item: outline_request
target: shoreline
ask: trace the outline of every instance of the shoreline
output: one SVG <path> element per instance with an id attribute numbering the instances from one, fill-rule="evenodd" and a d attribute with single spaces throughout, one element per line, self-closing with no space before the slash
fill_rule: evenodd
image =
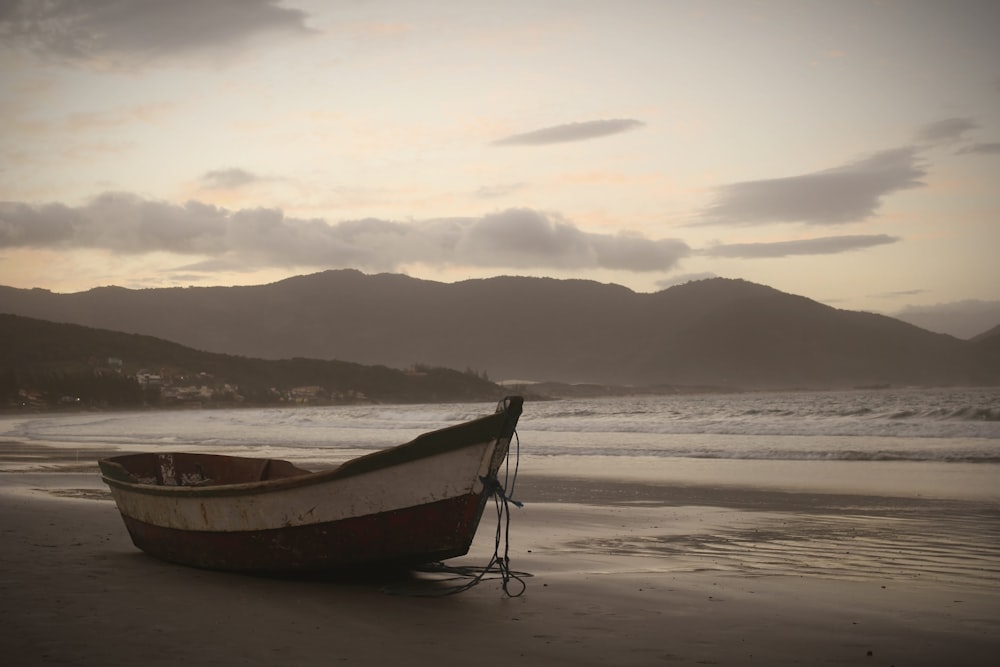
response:
<path id="1" fill-rule="evenodd" d="M 655 487 L 680 489 L 705 487 L 855 497 L 896 497 L 933 501 L 980 501 L 1000 505 L 1000 463 L 958 463 L 931 461 L 875 461 L 724 459 L 649 457 L 586 456 L 550 457 L 521 453 L 519 478 L 571 479 L 582 485 L 628 483 L 638 489 Z M 97 459 L 129 452 L 162 451 L 163 445 L 111 445 L 95 443 L 24 441 L 0 436 L 0 472 L 68 472 L 97 470 Z M 310 470 L 320 470 L 341 462 L 344 451 L 286 448 L 218 446 L 213 449 L 215 453 L 285 459 Z"/>
<path id="2" fill-rule="evenodd" d="M 526 506 L 512 510 L 510 554 L 512 569 L 530 574 L 522 597 L 505 598 L 498 581 L 488 580 L 460 595 L 437 599 L 412 596 L 442 589 L 436 576 L 362 573 L 287 579 L 198 570 L 157 561 L 134 548 L 96 469 L 97 457 L 117 450 L 92 444 L 75 448 L 0 442 L 0 637 L 7 655 L 19 665 L 66 664 L 133 665 L 138 658 L 151 667 L 178 664 L 395 664 L 405 661 L 448 663 L 468 654 L 487 667 L 524 659 L 533 664 L 612 665 L 687 664 L 992 665 L 1000 648 L 1000 508 L 998 502 L 780 490 L 765 486 L 659 482 L 615 478 L 598 469 L 583 478 L 521 473 L 514 493 Z M 471 552 L 448 565 L 483 566 L 492 554 L 495 519 L 489 506 Z"/>

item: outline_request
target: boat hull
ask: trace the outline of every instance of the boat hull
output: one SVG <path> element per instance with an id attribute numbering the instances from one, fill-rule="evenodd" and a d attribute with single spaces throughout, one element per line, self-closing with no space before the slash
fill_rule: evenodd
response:
<path id="1" fill-rule="evenodd" d="M 139 549 L 164 560 L 203 568 L 252 572 L 281 572 L 335 570 L 358 565 L 406 566 L 452 558 L 466 554 L 469 546 L 466 536 L 475 531 L 482 495 L 469 495 L 402 509 L 327 522 L 280 528 L 229 532 L 219 531 L 191 531 L 157 525 L 122 516 L 133 542 Z"/>
<path id="2" fill-rule="evenodd" d="M 145 552 L 168 561 L 205 568 L 265 572 L 328 570 L 357 565 L 411 565 L 464 555 L 470 547 L 499 468 L 505 458 L 522 405 L 519 396 L 503 400 L 496 414 L 422 435 L 410 443 L 355 459 L 328 471 L 313 472 L 298 469 L 285 461 L 184 453 L 128 455 L 101 460 L 102 477 L 109 486 L 134 544 Z"/>

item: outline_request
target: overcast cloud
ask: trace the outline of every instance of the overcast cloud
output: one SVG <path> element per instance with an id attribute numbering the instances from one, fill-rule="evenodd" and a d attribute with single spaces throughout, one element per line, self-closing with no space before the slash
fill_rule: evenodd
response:
<path id="1" fill-rule="evenodd" d="M 241 187 L 257 181 L 262 180 L 259 177 L 245 170 L 237 168 L 227 168 L 229 169 L 214 170 L 206 172 L 200 179 L 201 184 L 206 188 L 211 189 L 231 189 Z"/>
<path id="2" fill-rule="evenodd" d="M 977 143 L 965 146 L 955 152 L 959 154 L 986 154 L 984 155 L 1000 154 L 1000 142 L 985 142 L 981 143 Z"/>
<path id="3" fill-rule="evenodd" d="M 788 222 L 824 225 L 857 222 L 873 216 L 878 210 L 884 197 L 896 191 L 924 186 L 920 179 L 927 173 L 914 147 L 882 151 L 839 167 L 796 176 L 732 183 L 717 188 L 714 202 L 703 213 L 702 224 L 736 224 L 749 225 Z"/>
<path id="4" fill-rule="evenodd" d="M 521 182 L 506 185 L 484 186 L 475 191 L 475 196 L 481 198 L 494 198 L 507 196 L 525 188 L 528 184 Z"/>
<path id="5" fill-rule="evenodd" d="M 668 239 L 653 240 L 626 234 L 599 234 L 586 232 L 558 216 L 524 208 L 508 210 L 479 217 L 438 219 L 403 223 L 373 218 L 335 223 L 286 217 L 281 210 L 264 208 L 233 211 L 191 200 L 182 205 L 146 200 L 128 193 L 103 193 L 84 206 L 74 208 L 60 204 L 34 205 L 12 202 L 0 203 L 0 248 L 99 248 L 126 255 L 165 251 L 183 255 L 202 256 L 249 269 L 273 266 L 355 267 L 381 271 L 395 270 L 408 263 L 494 267 L 577 269 L 599 268 L 641 272 L 670 270 L 691 251 L 683 241 Z"/>
<path id="6" fill-rule="evenodd" d="M 917 133 L 918 140 L 929 143 L 948 143 L 960 140 L 965 133 L 980 127 L 978 123 L 969 118 L 948 118 L 925 125 Z"/>
<path id="7" fill-rule="evenodd" d="M 306 14 L 299 10 L 282 6 L 277 0 L 103 0 L 8 0 L 0 3 L 0 39 L 26 48 L 43 57 L 59 61 L 90 65 L 134 68 L 154 61 L 194 51 L 227 49 L 240 45 L 252 37 L 269 33 L 304 34 L 312 32 L 305 24 Z"/>
<path id="8" fill-rule="evenodd" d="M 700 254 L 719 257 L 757 258 L 770 258 L 803 255 L 836 254 L 870 247 L 898 242 L 901 238 L 881 234 L 877 235 L 846 235 L 777 242 L 721 244 L 701 250 Z"/>
<path id="9" fill-rule="evenodd" d="M 512 135 L 492 142 L 494 146 L 533 146 L 585 140 L 612 135 L 644 127 L 645 123 L 632 119 L 607 119 L 582 122 L 576 122 L 549 127 L 525 133 Z"/>

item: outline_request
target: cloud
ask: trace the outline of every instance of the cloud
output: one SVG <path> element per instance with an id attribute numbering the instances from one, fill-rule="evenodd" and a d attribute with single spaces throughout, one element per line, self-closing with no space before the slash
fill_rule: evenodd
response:
<path id="1" fill-rule="evenodd" d="M 522 268 L 606 269 L 642 272 L 669 270 L 691 250 L 683 241 L 668 239 L 653 240 L 626 234 L 600 234 L 583 231 L 562 217 L 529 209 L 511 209 L 479 217 L 435 219 L 406 223 L 376 219 L 344 221 L 332 225 L 322 220 L 290 218 L 277 209 L 245 209 L 232 211 L 196 201 L 177 204 L 146 200 L 128 193 L 105 193 L 76 209 L 62 204 L 32 205 L 15 202 L 0 203 L 0 248 L 99 248 L 127 256 L 162 251 L 200 258 L 186 269 L 208 262 L 253 268 L 303 266 L 394 270 L 411 263 L 463 266 Z"/>
<path id="2" fill-rule="evenodd" d="M 984 142 L 967 145 L 956 151 L 957 154 L 982 154 L 987 155 L 1000 154 L 1000 142 Z"/>
<path id="3" fill-rule="evenodd" d="M 704 255 L 718 257 L 758 258 L 771 258 L 798 255 L 819 255 L 834 254 L 898 242 L 900 238 L 882 234 L 878 235 L 849 235 L 766 243 L 719 244 L 700 251 Z"/>
<path id="4" fill-rule="evenodd" d="M 521 182 L 506 185 L 484 186 L 475 191 L 475 196 L 479 198 L 497 198 L 507 196 L 525 188 L 528 184 Z"/>
<path id="5" fill-rule="evenodd" d="M 521 134 L 512 135 L 492 142 L 495 146 L 531 146 L 587 140 L 616 134 L 644 127 L 645 123 L 632 119 L 608 119 L 571 123 L 549 127 Z"/>
<path id="6" fill-rule="evenodd" d="M 520 207 L 466 221 L 460 229 L 454 245 L 457 254 L 465 258 L 473 258 L 476 265 L 527 268 L 547 267 L 558 268 L 601 268 L 632 271 L 655 271 L 669 269 L 690 252 L 686 243 L 675 240 L 652 240 L 625 234 L 608 235 L 584 232 L 560 217 Z"/>
<path id="7" fill-rule="evenodd" d="M 208 189 L 232 189 L 244 186 L 263 179 L 245 170 L 237 168 L 227 168 L 229 169 L 214 170 L 208 171 L 199 178 L 203 186 Z"/>
<path id="8" fill-rule="evenodd" d="M 146 200 L 127 193 L 103 193 L 83 207 L 74 208 L 59 204 L 32 205 L 14 202 L 0 202 L 0 247 L 101 248 L 124 254 L 135 254 L 159 250 L 184 254 L 213 253 L 223 249 L 219 236 L 228 215 L 225 210 L 197 202 L 189 202 L 181 206 Z"/>
<path id="9" fill-rule="evenodd" d="M 949 118 L 927 124 L 918 130 L 917 135 L 918 141 L 935 144 L 948 143 L 960 140 L 965 133 L 978 128 L 979 124 L 969 118 Z"/>
<path id="10" fill-rule="evenodd" d="M 869 295 L 874 298 L 882 298 L 893 299 L 906 296 L 917 296 L 928 292 L 928 290 L 921 288 L 912 288 L 914 289 L 901 290 L 877 293 Z"/>
<path id="11" fill-rule="evenodd" d="M 23 47 L 41 56 L 55 61 L 88 65 L 135 68 L 156 61 L 194 52 L 232 48 L 243 44 L 250 38 L 270 33 L 306 34 L 312 32 L 305 24 L 306 12 L 281 6 L 276 0 L 128 0 L 89 0 L 82 2 L 75 0 L 14 0 L 0 9 L 0 41 Z"/>
<path id="12" fill-rule="evenodd" d="M 883 197 L 895 191 L 924 186 L 920 180 L 926 173 L 915 148 L 901 148 L 883 151 L 845 165 L 821 171 L 789 177 L 731 183 L 717 188 L 715 200 L 703 213 L 701 224 L 732 224 L 749 225 L 782 222 L 800 222 L 808 224 L 841 224 L 863 220 L 875 214 Z"/>

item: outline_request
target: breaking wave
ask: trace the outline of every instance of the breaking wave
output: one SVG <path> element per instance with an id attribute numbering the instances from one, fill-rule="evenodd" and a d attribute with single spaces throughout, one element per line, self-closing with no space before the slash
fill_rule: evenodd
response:
<path id="1" fill-rule="evenodd" d="M 527 402 L 518 428 L 526 451 L 536 456 L 614 456 L 740 459 L 862 461 L 933 461 L 951 463 L 1000 463 L 1000 388 L 953 388 L 644 396 Z M 119 447 L 265 449 L 281 456 L 280 451 L 368 451 L 398 444 L 422 433 L 491 412 L 493 405 L 476 404 L 310 407 L 291 408 L 23 415 L 0 418 L 0 437 L 43 443 L 102 443 Z"/>

